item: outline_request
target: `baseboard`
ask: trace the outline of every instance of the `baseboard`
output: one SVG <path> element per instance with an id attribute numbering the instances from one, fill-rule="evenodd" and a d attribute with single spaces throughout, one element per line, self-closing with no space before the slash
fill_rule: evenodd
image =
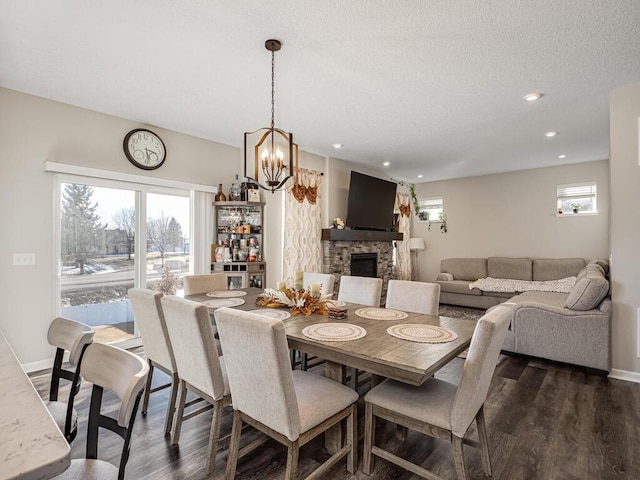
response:
<path id="1" fill-rule="evenodd" d="M 30 373 L 38 371 L 52 368 L 53 364 L 53 358 L 51 359 L 41 360 L 39 361 L 22 364 L 22 368 L 26 373 Z"/>
<path id="2" fill-rule="evenodd" d="M 618 369 L 612 369 L 607 377 L 609 378 L 627 381 L 636 383 L 640 383 L 640 373 L 638 372 L 629 371 Z"/>

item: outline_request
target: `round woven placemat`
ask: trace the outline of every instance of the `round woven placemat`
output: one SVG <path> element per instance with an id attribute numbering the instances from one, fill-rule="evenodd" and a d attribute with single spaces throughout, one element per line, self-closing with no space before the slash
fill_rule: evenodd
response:
<path id="1" fill-rule="evenodd" d="M 252 313 L 258 314 L 269 317 L 277 319 L 283 320 L 287 319 L 291 317 L 291 313 L 285 310 L 277 309 L 264 308 L 262 309 L 251 310 Z"/>
<path id="2" fill-rule="evenodd" d="M 402 311 L 384 308 L 368 307 L 356 309 L 355 314 L 362 318 L 377 320 L 400 320 L 408 317 L 407 313 Z"/>
<path id="3" fill-rule="evenodd" d="M 246 296 L 247 292 L 239 290 L 222 290 L 209 292 L 206 295 L 210 297 L 223 298 L 228 298 Z"/>
<path id="4" fill-rule="evenodd" d="M 323 323 L 321 324 L 316 324 L 305 327 L 302 331 L 303 335 L 314 340 L 338 342 L 355 340 L 364 337 L 367 333 L 365 329 L 357 325 L 342 323 Z"/>
<path id="5" fill-rule="evenodd" d="M 214 309 L 225 307 L 233 307 L 245 304 L 245 300 L 238 298 L 228 298 L 224 299 L 220 299 L 208 300 L 201 302 L 209 307 L 209 308 Z"/>
<path id="6" fill-rule="evenodd" d="M 457 334 L 450 330 L 441 327 L 428 325 L 416 324 L 401 324 L 392 326 L 387 329 L 387 333 L 398 338 L 415 342 L 424 343 L 446 343 L 454 340 L 457 338 Z"/>

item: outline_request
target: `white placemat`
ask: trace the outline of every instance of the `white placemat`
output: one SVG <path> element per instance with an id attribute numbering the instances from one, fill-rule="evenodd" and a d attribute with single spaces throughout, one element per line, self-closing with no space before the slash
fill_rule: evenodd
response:
<path id="1" fill-rule="evenodd" d="M 282 320 L 285 320 L 291 317 L 291 313 L 287 311 L 282 309 L 277 309 L 266 308 L 262 309 L 251 310 L 252 313 L 259 314 L 265 316 Z"/>
<path id="2" fill-rule="evenodd" d="M 301 332 L 307 337 L 316 340 L 334 342 L 339 342 L 355 340 L 364 337 L 367 333 L 365 329 L 356 325 L 344 323 L 324 323 L 320 324 L 316 324 L 305 327 Z"/>
<path id="3" fill-rule="evenodd" d="M 327 306 L 331 306 L 339 308 L 342 307 L 346 306 L 347 304 L 346 302 L 338 300 L 327 300 L 326 303 Z"/>
<path id="4" fill-rule="evenodd" d="M 408 317 L 407 313 L 402 311 L 384 308 L 368 307 L 356 309 L 355 314 L 362 318 L 377 320 L 400 320 Z"/>
<path id="5" fill-rule="evenodd" d="M 417 324 L 400 324 L 392 326 L 387 329 L 387 333 L 398 338 L 415 342 L 424 343 L 446 343 L 454 340 L 458 337 L 456 333 L 448 329 L 436 326 Z"/>
<path id="6" fill-rule="evenodd" d="M 208 300 L 201 302 L 209 307 L 209 308 L 214 309 L 225 307 L 233 307 L 245 304 L 245 299 L 235 298 L 229 298 L 225 299 Z"/>
<path id="7" fill-rule="evenodd" d="M 247 292 L 239 290 L 222 290 L 209 292 L 206 295 L 210 297 L 223 298 L 228 298 L 246 296 Z"/>

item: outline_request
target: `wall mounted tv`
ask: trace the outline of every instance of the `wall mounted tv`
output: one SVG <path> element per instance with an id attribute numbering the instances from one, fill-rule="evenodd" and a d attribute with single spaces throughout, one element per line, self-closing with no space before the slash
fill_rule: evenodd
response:
<path id="1" fill-rule="evenodd" d="M 392 231 L 394 227 L 394 221 L 393 214 L 397 184 L 393 182 L 351 171 L 347 210 L 346 225 L 352 229 Z"/>

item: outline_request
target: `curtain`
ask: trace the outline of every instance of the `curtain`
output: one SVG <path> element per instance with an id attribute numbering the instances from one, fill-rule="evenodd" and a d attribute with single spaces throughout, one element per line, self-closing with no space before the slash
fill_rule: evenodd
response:
<path id="1" fill-rule="evenodd" d="M 399 214 L 398 219 L 398 231 L 403 234 L 403 240 L 397 242 L 397 254 L 396 275 L 397 279 L 404 280 L 411 280 L 411 271 L 412 271 L 409 241 L 410 239 L 410 226 L 411 206 L 409 193 L 397 193 L 396 196 L 394 211 Z"/>
<path id="2" fill-rule="evenodd" d="M 283 261 L 283 276 L 288 285 L 293 285 L 295 271 L 322 272 L 322 253 L 321 236 L 322 224 L 320 194 L 321 173 L 312 170 L 299 169 L 299 174 L 296 182 L 294 178 L 286 189 L 285 200 L 285 225 Z"/>

